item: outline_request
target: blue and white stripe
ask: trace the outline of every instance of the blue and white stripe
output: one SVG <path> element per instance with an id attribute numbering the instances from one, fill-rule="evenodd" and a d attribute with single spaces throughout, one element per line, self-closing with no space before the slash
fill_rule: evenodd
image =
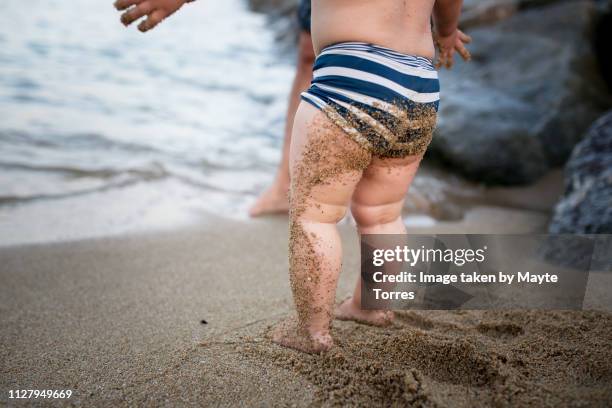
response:
<path id="1" fill-rule="evenodd" d="M 301 95 L 304 100 L 327 113 L 334 112 L 334 121 L 348 125 L 352 122 L 347 116 L 355 118 L 391 143 L 395 138 L 386 128 L 372 117 L 372 113 L 377 112 L 376 116 L 399 117 L 405 110 L 415 106 L 432 106 L 438 110 L 440 88 L 437 71 L 430 60 L 419 56 L 405 55 L 384 47 L 358 42 L 346 42 L 326 47 L 318 56 L 313 67 L 313 79 L 310 88 Z M 363 135 L 357 136 L 358 129 L 348 129 L 343 125 L 344 130 L 363 141 Z"/>
<path id="2" fill-rule="evenodd" d="M 419 56 L 409 55 L 403 54 L 385 47 L 367 43 L 359 42 L 344 42 L 337 44 L 331 45 L 325 48 L 321 53 L 322 54 L 326 52 L 351 51 L 360 51 L 374 55 L 379 55 L 406 65 L 410 65 L 416 68 L 422 68 L 429 71 L 436 71 L 431 61 L 427 58 Z"/>

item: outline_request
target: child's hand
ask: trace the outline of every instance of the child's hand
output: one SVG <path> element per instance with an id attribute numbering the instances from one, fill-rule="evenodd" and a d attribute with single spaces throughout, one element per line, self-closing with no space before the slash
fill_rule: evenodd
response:
<path id="1" fill-rule="evenodd" d="M 128 10 L 121 15 L 121 21 L 126 27 L 142 17 L 147 16 L 146 20 L 144 20 L 138 25 L 138 29 L 143 33 L 155 27 L 164 19 L 171 15 L 183 6 L 186 2 L 194 0 L 116 0 L 114 5 L 117 10 Z"/>
<path id="2" fill-rule="evenodd" d="M 435 42 L 438 53 L 436 65 L 436 68 L 445 67 L 449 70 L 452 66 L 454 61 L 454 53 L 456 50 L 465 61 L 468 61 L 472 58 L 469 52 L 464 46 L 472 41 L 471 37 L 463 33 L 461 30 L 457 29 L 451 34 L 447 36 L 442 36 L 438 34 L 435 34 Z"/>

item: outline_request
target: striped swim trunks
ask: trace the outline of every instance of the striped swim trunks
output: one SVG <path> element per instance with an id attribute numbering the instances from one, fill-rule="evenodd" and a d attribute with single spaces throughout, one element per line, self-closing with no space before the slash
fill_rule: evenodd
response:
<path id="1" fill-rule="evenodd" d="M 312 86 L 301 94 L 302 99 L 323 111 L 331 121 L 340 127 L 354 140 L 379 157 L 400 157 L 424 153 L 431 140 L 436 124 L 436 119 L 439 102 L 439 85 L 438 74 L 430 60 L 424 57 L 401 54 L 388 48 L 361 42 L 345 42 L 325 47 L 314 61 Z"/>

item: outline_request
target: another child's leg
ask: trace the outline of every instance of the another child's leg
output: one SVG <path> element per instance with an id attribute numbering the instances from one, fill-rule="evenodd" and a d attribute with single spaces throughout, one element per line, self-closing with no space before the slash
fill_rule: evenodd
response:
<path id="1" fill-rule="evenodd" d="M 363 174 L 362 179 L 357 186 L 352 199 L 351 210 L 358 227 L 359 234 L 406 234 L 406 229 L 401 216 L 401 212 L 406 194 L 419 166 L 422 156 L 409 156 L 404 158 L 390 159 L 381 159 L 375 158 Z M 353 320 L 374 325 L 383 326 L 392 322 L 393 312 L 361 310 L 361 277 L 359 277 L 353 296 L 336 308 L 336 318 L 343 320 Z"/>
<path id="2" fill-rule="evenodd" d="M 350 139 L 320 111 L 308 104 L 301 103 L 294 122 L 290 159 L 291 179 L 290 204 L 290 280 L 297 312 L 297 321 L 279 325 L 273 333 L 273 340 L 281 345 L 309 352 L 326 351 L 332 344 L 330 331 L 337 281 L 341 266 L 341 243 L 336 225 L 344 216 L 354 190 L 361 177 L 363 169 L 369 164 L 371 156 L 366 150 Z"/>
<path id="3" fill-rule="evenodd" d="M 295 75 L 291 89 L 287 109 L 281 159 L 273 184 L 266 190 L 259 197 L 249 210 L 249 216 L 254 217 L 274 213 L 287 213 L 289 205 L 287 198 L 287 193 L 290 183 L 289 158 L 289 154 L 294 117 L 298 106 L 300 102 L 300 94 L 309 87 L 312 77 L 312 68 L 315 57 L 310 32 L 302 31 L 299 36 L 298 51 L 298 57 Z"/>

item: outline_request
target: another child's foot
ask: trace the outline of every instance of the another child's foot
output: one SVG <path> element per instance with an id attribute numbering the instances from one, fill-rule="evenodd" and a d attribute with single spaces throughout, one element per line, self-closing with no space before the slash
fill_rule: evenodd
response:
<path id="1" fill-rule="evenodd" d="M 383 327 L 391 325 L 395 317 L 393 311 L 369 310 L 363 310 L 354 302 L 352 297 L 350 297 L 337 306 L 335 310 L 335 318 L 339 320 L 349 320 L 374 326 Z"/>
<path id="2" fill-rule="evenodd" d="M 287 193 L 287 189 L 279 186 L 275 184 L 263 192 L 249 210 L 249 215 L 252 217 L 256 217 L 268 214 L 287 214 L 289 210 L 289 206 Z"/>
<path id="3" fill-rule="evenodd" d="M 320 333 L 310 334 L 307 330 L 298 328 L 296 320 L 288 319 L 277 324 L 273 329 L 271 333 L 271 337 L 273 342 L 282 346 L 294 349 L 303 352 L 316 354 L 327 351 L 333 346 L 333 339 L 329 333 Z"/>

